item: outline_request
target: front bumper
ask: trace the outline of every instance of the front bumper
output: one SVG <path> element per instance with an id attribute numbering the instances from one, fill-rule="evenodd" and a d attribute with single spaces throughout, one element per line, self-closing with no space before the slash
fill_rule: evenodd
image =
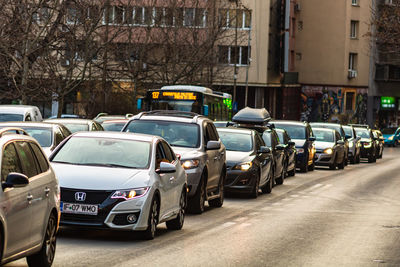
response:
<path id="1" fill-rule="evenodd" d="M 361 148 L 360 154 L 361 158 L 368 158 L 372 155 L 373 155 L 374 150 L 372 146 L 368 148 L 365 148 L 363 145 Z"/>
<path id="2" fill-rule="evenodd" d="M 87 204 L 98 205 L 98 215 L 93 215 L 75 214 L 62 212 L 60 224 L 70 226 L 76 226 L 92 228 L 109 228 L 119 230 L 146 230 L 148 223 L 148 217 L 153 193 L 151 189 L 143 196 L 131 200 L 111 199 L 111 195 L 115 191 L 76 190 L 78 189 L 61 189 L 61 198 L 62 202 L 81 204 Z M 82 202 L 76 201 L 73 196 L 74 196 L 76 192 L 86 192 L 87 196 L 86 200 Z M 126 218 L 129 214 L 133 214 L 136 216 L 137 220 L 133 223 L 128 222 Z"/>
<path id="3" fill-rule="evenodd" d="M 197 168 L 185 170 L 185 171 L 187 175 L 188 187 L 189 191 L 188 196 L 189 198 L 195 195 L 196 191 L 200 181 L 202 174 L 202 168 L 198 167 Z"/>
<path id="4" fill-rule="evenodd" d="M 229 170 L 229 168 L 228 167 L 227 176 L 225 182 L 224 190 L 227 192 L 238 193 L 250 193 L 254 187 L 256 180 L 256 170 L 254 169 L 246 171 L 236 170 Z"/>
<path id="5" fill-rule="evenodd" d="M 320 166 L 328 166 L 334 163 L 334 154 L 326 154 L 321 152 L 317 152 L 316 154 L 315 161 L 315 165 Z"/>

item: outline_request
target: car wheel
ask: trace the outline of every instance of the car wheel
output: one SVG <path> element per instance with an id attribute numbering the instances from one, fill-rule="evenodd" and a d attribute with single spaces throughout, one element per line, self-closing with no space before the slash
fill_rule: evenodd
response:
<path id="1" fill-rule="evenodd" d="M 256 178 L 255 183 L 250 194 L 251 199 L 252 198 L 256 198 L 258 197 L 259 189 L 260 178 L 260 174 L 258 171 L 256 174 Z"/>
<path id="2" fill-rule="evenodd" d="M 285 167 L 283 165 L 282 171 L 280 177 L 275 180 L 276 184 L 278 185 L 282 185 L 284 182 L 284 178 L 285 170 L 284 172 Z"/>
<path id="3" fill-rule="evenodd" d="M 205 196 L 206 192 L 205 187 L 204 175 L 201 176 L 200 182 L 197 188 L 197 190 L 194 196 L 189 200 L 188 207 L 188 211 L 191 213 L 197 214 L 201 214 L 204 210 L 205 202 Z"/>
<path id="4" fill-rule="evenodd" d="M 332 170 L 336 170 L 337 165 L 336 160 L 336 156 L 334 156 L 334 159 L 332 164 L 329 164 L 329 169 Z"/>
<path id="5" fill-rule="evenodd" d="M 179 203 L 180 207 L 178 215 L 175 219 L 171 220 L 166 222 L 166 225 L 169 230 L 181 230 L 183 226 L 184 222 L 186 205 L 186 201 L 187 201 L 185 189 L 184 189 L 181 194 L 180 201 Z"/>
<path id="6" fill-rule="evenodd" d="M 310 171 L 314 171 L 315 169 L 315 163 L 313 162 L 312 164 L 308 166 L 308 170 Z"/>
<path id="7" fill-rule="evenodd" d="M 300 171 L 304 173 L 307 173 L 308 169 L 307 167 L 308 163 L 306 162 L 300 166 Z"/>
<path id="8" fill-rule="evenodd" d="M 153 197 L 152 203 L 150 208 L 148 220 L 148 226 L 146 230 L 144 231 L 143 232 L 143 238 L 147 240 L 151 240 L 154 239 L 158 222 L 158 217 L 159 205 L 158 201 L 156 197 Z"/>
<path id="9" fill-rule="evenodd" d="M 344 169 L 345 167 L 345 158 L 343 158 L 341 163 L 339 164 L 338 165 L 338 169 Z"/>
<path id="10" fill-rule="evenodd" d="M 348 164 L 348 152 L 347 155 L 345 157 L 344 162 L 344 166 L 347 166 Z"/>
<path id="11" fill-rule="evenodd" d="M 225 175 L 226 177 L 225 172 L 223 172 L 220 177 L 219 186 L 219 198 L 210 200 L 208 202 L 209 206 L 214 207 L 221 207 L 223 206 L 224 198 L 224 187 Z"/>
<path id="12" fill-rule="evenodd" d="M 50 267 L 52 264 L 55 256 L 56 248 L 56 240 L 57 224 L 57 220 L 56 216 L 52 213 L 49 218 L 46 230 L 44 239 L 41 250 L 34 254 L 27 257 L 27 262 L 29 267 L 39 266 Z"/>
<path id="13" fill-rule="evenodd" d="M 357 157 L 357 163 L 358 165 L 361 161 L 361 157 L 360 152 Z"/>
<path id="14" fill-rule="evenodd" d="M 272 168 L 271 168 L 268 175 L 269 177 L 268 181 L 261 189 L 263 193 L 271 193 L 273 186 L 273 179 L 271 174 L 272 172 Z"/>
<path id="15" fill-rule="evenodd" d="M 351 164 L 355 164 L 356 162 L 356 157 L 354 156 L 350 158 L 350 162 Z"/>
<path id="16" fill-rule="evenodd" d="M 288 176 L 295 176 L 296 172 L 296 166 L 294 166 L 294 168 L 290 171 L 288 171 Z"/>

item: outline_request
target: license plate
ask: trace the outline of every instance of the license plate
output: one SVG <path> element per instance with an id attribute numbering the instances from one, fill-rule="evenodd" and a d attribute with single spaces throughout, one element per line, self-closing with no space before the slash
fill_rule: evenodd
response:
<path id="1" fill-rule="evenodd" d="M 62 214 L 63 213 L 79 214 L 92 215 L 97 215 L 98 213 L 98 205 L 83 204 L 73 203 L 67 203 L 61 202 L 60 206 Z"/>

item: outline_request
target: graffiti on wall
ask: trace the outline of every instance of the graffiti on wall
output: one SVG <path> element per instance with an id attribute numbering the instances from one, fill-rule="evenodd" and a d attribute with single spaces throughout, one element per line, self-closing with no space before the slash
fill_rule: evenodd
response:
<path id="1" fill-rule="evenodd" d="M 324 122 L 339 122 L 343 124 L 352 123 L 358 123 L 362 124 L 366 123 L 367 111 L 367 88 L 356 88 L 329 87 L 305 86 L 302 89 L 301 100 L 302 102 L 301 121 Z"/>

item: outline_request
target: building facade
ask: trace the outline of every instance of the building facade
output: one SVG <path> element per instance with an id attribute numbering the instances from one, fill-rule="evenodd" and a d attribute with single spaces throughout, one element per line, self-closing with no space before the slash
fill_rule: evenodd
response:
<path id="1" fill-rule="evenodd" d="M 371 16 L 371 8 L 369 2 L 358 0 L 325 1 L 311 0 L 297 0 L 296 10 L 297 16 L 295 29 L 296 33 L 296 50 L 294 55 L 295 61 L 295 69 L 299 74 L 299 81 L 302 85 L 301 106 L 301 120 L 314 121 L 336 121 L 344 123 L 366 123 L 370 67 L 370 39 L 367 35 Z"/>

